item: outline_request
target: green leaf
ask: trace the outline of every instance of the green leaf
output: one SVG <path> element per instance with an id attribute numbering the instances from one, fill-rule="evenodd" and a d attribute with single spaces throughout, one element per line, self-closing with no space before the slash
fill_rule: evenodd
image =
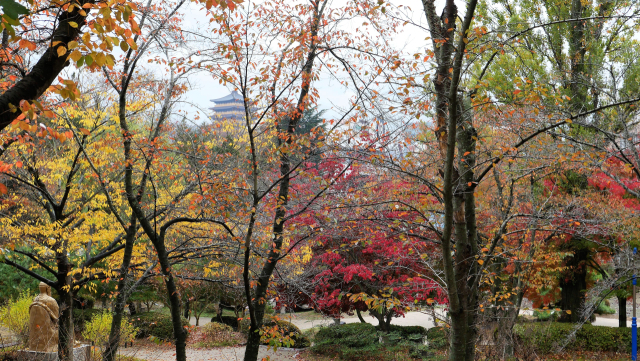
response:
<path id="1" fill-rule="evenodd" d="M 18 3 L 14 0 L 0 0 L 0 5 L 3 9 L 4 15 L 12 19 L 17 20 L 20 15 L 25 15 L 29 14 L 29 10 L 24 6 Z"/>

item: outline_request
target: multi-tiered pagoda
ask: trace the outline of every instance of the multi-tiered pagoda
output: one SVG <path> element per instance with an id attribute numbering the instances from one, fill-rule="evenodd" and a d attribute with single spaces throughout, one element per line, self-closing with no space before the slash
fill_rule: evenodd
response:
<path id="1" fill-rule="evenodd" d="M 225 119 L 244 120 L 245 116 L 245 110 L 244 105 L 243 98 L 241 94 L 234 90 L 228 95 L 224 97 L 210 100 L 211 102 L 216 103 L 214 107 L 210 108 L 213 112 L 212 119 Z"/>

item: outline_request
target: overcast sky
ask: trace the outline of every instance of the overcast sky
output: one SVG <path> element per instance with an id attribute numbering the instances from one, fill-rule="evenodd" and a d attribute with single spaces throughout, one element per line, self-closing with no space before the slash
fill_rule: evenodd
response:
<path id="1" fill-rule="evenodd" d="M 232 89 L 220 84 L 218 80 L 204 73 L 200 73 L 190 78 L 193 88 L 182 98 L 202 108 L 208 108 L 214 105 L 209 100 L 227 95 Z M 328 75 L 321 75 L 320 81 L 316 83 L 320 93 L 319 108 L 328 110 L 325 115 L 328 119 L 338 114 L 332 109 L 349 106 L 349 100 L 353 93 L 346 91 L 335 80 L 331 81 Z M 427 43 L 425 39 L 428 35 L 420 28 L 408 24 L 393 41 L 393 46 L 411 53 L 423 49 Z M 184 10 L 185 28 L 190 29 L 202 29 L 207 26 L 208 20 L 205 13 L 192 3 Z M 424 26 L 425 22 L 421 0 L 392 0 L 393 5 L 401 6 L 408 6 L 412 11 L 411 16 L 415 22 L 421 22 Z M 193 119 L 196 109 L 185 104 L 181 107 L 190 113 L 189 118 Z M 437 12 L 442 12 L 443 0 L 437 2 Z M 334 3 L 338 3 L 342 0 L 333 0 Z"/>

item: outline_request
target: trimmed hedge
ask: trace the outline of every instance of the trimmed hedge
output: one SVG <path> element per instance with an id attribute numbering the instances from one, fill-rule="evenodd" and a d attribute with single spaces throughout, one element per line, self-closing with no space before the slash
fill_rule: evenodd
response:
<path id="1" fill-rule="evenodd" d="M 311 348 L 312 352 L 319 354 L 330 355 L 337 355 L 343 360 L 354 360 L 365 359 L 373 357 L 379 353 L 383 346 L 379 343 L 377 330 L 374 326 L 368 323 L 349 323 L 351 324 L 333 325 L 321 328 L 314 337 L 314 344 Z"/>
<path id="2" fill-rule="evenodd" d="M 382 332 L 372 325 L 367 323 L 350 323 L 352 324 L 335 325 L 321 328 L 317 333 L 314 339 L 315 344 L 311 349 L 314 353 L 326 355 L 337 355 L 342 360 L 369 360 L 388 361 L 400 359 L 429 359 L 432 353 L 429 347 L 422 344 L 424 338 L 427 334 L 427 330 L 420 326 L 401 326 L 391 325 L 389 332 Z"/>
<path id="3" fill-rule="evenodd" d="M 292 348 L 305 348 L 311 345 L 309 338 L 305 336 L 299 328 L 290 322 L 282 320 L 278 320 L 274 317 L 270 315 L 265 315 L 263 321 L 263 328 L 277 327 L 280 334 L 289 336 L 293 342 Z M 247 318 L 238 321 L 238 331 L 246 335 L 248 335 L 250 328 L 250 320 Z M 269 345 L 273 346 L 278 340 L 270 340 L 263 336 L 260 342 L 264 345 Z"/>
<path id="4" fill-rule="evenodd" d="M 591 351 L 614 352 L 623 352 L 630 353 L 631 349 L 631 333 L 629 328 L 620 328 L 601 326 L 596 326 L 585 324 L 577 331 L 575 339 L 568 344 L 566 349 L 572 351 Z M 519 324 L 514 327 L 514 333 L 524 345 L 533 347 L 538 353 L 545 354 L 552 353 L 559 343 L 564 341 L 574 328 L 574 324 L 566 323 L 533 323 L 529 324 Z"/>
<path id="5" fill-rule="evenodd" d="M 139 313 L 131 317 L 131 321 L 135 327 L 139 330 L 136 336 L 138 338 L 145 338 L 151 336 L 153 336 L 165 341 L 174 340 L 172 319 L 170 315 L 152 311 L 152 312 Z M 186 318 L 182 317 L 181 316 L 182 326 L 188 330 L 187 326 L 191 325 Z"/>
<path id="6" fill-rule="evenodd" d="M 333 325 L 321 328 L 316 334 L 314 339 L 315 343 L 314 348 L 325 346 L 329 346 L 333 347 L 339 345 L 348 348 L 362 348 L 378 344 L 378 337 L 376 329 L 374 326 L 368 323 L 349 323 L 351 324 Z"/>
<path id="7" fill-rule="evenodd" d="M 397 335 L 398 340 L 411 342 L 421 344 L 424 342 L 425 336 L 427 336 L 427 329 L 421 326 L 408 326 L 390 325 L 389 335 Z M 379 329 L 378 325 L 375 329 Z"/>

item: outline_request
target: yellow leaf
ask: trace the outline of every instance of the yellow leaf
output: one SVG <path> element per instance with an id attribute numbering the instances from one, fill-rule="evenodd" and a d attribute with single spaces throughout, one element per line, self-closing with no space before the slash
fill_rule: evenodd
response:
<path id="1" fill-rule="evenodd" d="M 71 27 L 76 28 L 78 27 L 78 24 L 75 22 L 71 21 L 68 23 Z"/>
<path id="2" fill-rule="evenodd" d="M 571 311 L 569 310 L 566 311 L 567 314 L 571 314 Z"/>
<path id="3" fill-rule="evenodd" d="M 70 58 L 76 62 L 82 57 L 82 55 L 77 49 L 70 54 Z"/>
<path id="4" fill-rule="evenodd" d="M 67 53 L 67 49 L 63 46 L 61 46 L 57 48 L 57 53 L 59 57 L 60 57 Z"/>
<path id="5" fill-rule="evenodd" d="M 485 264 L 484 263 L 484 262 L 485 261 L 481 260 L 476 261 L 481 265 Z"/>
<path id="6" fill-rule="evenodd" d="M 68 47 L 69 49 L 73 49 L 77 47 L 78 46 L 78 42 L 76 41 L 71 41 L 68 43 Z"/>

